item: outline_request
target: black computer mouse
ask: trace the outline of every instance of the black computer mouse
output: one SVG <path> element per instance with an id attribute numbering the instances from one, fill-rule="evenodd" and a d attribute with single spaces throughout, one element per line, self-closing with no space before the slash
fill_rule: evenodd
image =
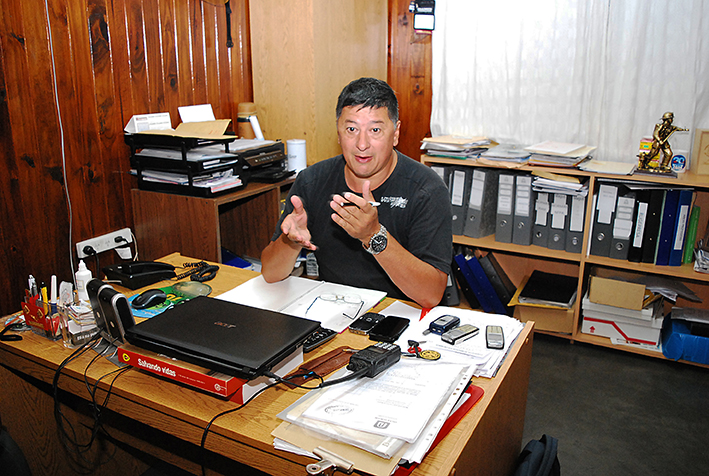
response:
<path id="1" fill-rule="evenodd" d="M 166 296 L 165 292 L 160 289 L 148 289 L 135 298 L 130 305 L 135 309 L 144 309 L 156 306 L 162 303 L 166 300 Z"/>

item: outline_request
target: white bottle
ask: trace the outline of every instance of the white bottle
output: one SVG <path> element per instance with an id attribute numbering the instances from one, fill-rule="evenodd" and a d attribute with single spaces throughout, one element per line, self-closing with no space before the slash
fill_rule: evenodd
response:
<path id="1" fill-rule="evenodd" d="M 81 301 L 89 302 L 89 298 L 87 290 L 86 285 L 92 278 L 92 273 L 86 266 L 82 259 L 80 260 L 78 270 L 75 274 L 76 284 L 78 296 Z"/>

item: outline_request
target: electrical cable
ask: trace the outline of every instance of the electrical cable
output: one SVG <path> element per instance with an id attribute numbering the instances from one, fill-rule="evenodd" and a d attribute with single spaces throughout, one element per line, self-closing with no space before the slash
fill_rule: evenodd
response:
<path id="1" fill-rule="evenodd" d="M 78 358 L 92 348 L 90 344 L 94 344 L 101 334 L 97 332 L 92 338 L 78 348 L 62 361 L 55 372 L 52 384 L 54 403 L 54 415 L 60 436 L 60 440 L 68 455 L 73 455 L 74 451 L 70 444 L 80 449 L 81 445 L 78 441 L 76 431 L 71 423 L 62 412 L 58 394 L 59 390 L 58 382 L 61 375 L 62 371 L 69 363 Z M 80 451 L 76 451 L 76 456 L 83 460 L 83 456 Z M 82 462 L 77 460 L 75 463 L 82 466 Z M 81 467 L 80 469 L 88 472 L 88 468 Z M 68 426 L 68 430 L 65 426 L 65 422 Z"/>
<path id="2" fill-rule="evenodd" d="M 264 391 L 282 383 L 286 383 L 302 389 L 313 390 L 323 388 L 357 378 L 363 376 L 369 371 L 369 367 L 363 367 L 341 378 L 330 381 L 324 381 L 323 378 L 314 372 L 310 372 L 306 374 L 298 374 L 292 375 L 286 378 L 283 378 L 271 372 L 265 372 L 264 375 L 276 381 L 266 386 L 258 391 L 242 404 L 234 408 L 222 412 L 214 416 L 208 423 L 203 431 L 200 447 L 202 454 L 202 462 L 201 467 L 203 476 L 206 476 L 206 449 L 205 445 L 209 430 L 213 423 L 220 417 L 237 411 L 244 407 Z M 314 376 L 320 380 L 320 384 L 315 387 L 307 387 L 290 383 L 291 379 L 308 376 Z"/>
<path id="3" fill-rule="evenodd" d="M 52 78 L 59 131 L 59 139 L 62 162 L 62 172 L 65 196 L 67 205 L 69 230 L 68 237 L 69 241 L 69 256 L 72 278 L 75 289 L 78 289 L 76 281 L 74 260 L 72 242 L 73 244 L 73 209 L 69 191 L 68 182 L 66 160 L 66 150 L 64 138 L 64 133 L 62 117 L 59 101 L 55 56 L 53 46 L 52 29 L 50 21 L 49 12 L 48 0 L 44 0 L 47 25 L 48 38 L 51 62 Z"/>
<path id="4" fill-rule="evenodd" d="M 88 380 L 88 370 L 94 362 L 105 355 L 110 348 L 108 346 L 101 352 L 94 356 L 84 370 L 83 375 L 84 381 L 90 396 L 90 407 L 94 422 L 92 426 L 81 425 L 90 431 L 91 435 L 87 442 L 80 442 L 75 429 L 71 423 L 62 412 L 58 394 L 58 382 L 62 371 L 68 364 L 96 346 L 101 335 L 97 332 L 92 338 L 76 350 L 60 364 L 53 379 L 54 415 L 59 431 L 62 444 L 67 452 L 78 467 L 73 469 L 86 474 L 94 473 L 96 467 L 105 464 L 110 461 L 116 455 L 115 446 L 113 453 L 106 459 L 102 461 L 90 461 L 84 456 L 92 447 L 100 431 L 112 442 L 113 439 L 101 422 L 102 410 L 106 408 L 116 379 L 132 367 L 119 368 L 99 377 L 92 386 Z M 110 384 L 102 404 L 97 403 L 96 394 L 100 381 L 112 374 L 116 374 Z"/>

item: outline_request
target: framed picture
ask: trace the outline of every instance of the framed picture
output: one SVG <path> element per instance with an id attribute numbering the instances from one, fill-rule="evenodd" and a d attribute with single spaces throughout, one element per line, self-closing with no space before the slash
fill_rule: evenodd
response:
<path id="1" fill-rule="evenodd" d="M 696 175 L 709 175 L 709 129 L 695 129 L 694 144 L 692 150 L 690 168 Z"/>

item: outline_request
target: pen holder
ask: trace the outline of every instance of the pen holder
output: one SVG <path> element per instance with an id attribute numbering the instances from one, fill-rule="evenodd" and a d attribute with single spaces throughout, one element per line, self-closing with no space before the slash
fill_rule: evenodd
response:
<path id="1" fill-rule="evenodd" d="M 50 304 L 42 302 L 37 295 L 28 299 L 27 301 L 22 303 L 22 308 L 26 324 L 37 334 L 56 341 L 61 335 L 59 327 L 59 315 L 56 313 L 52 314 Z"/>

